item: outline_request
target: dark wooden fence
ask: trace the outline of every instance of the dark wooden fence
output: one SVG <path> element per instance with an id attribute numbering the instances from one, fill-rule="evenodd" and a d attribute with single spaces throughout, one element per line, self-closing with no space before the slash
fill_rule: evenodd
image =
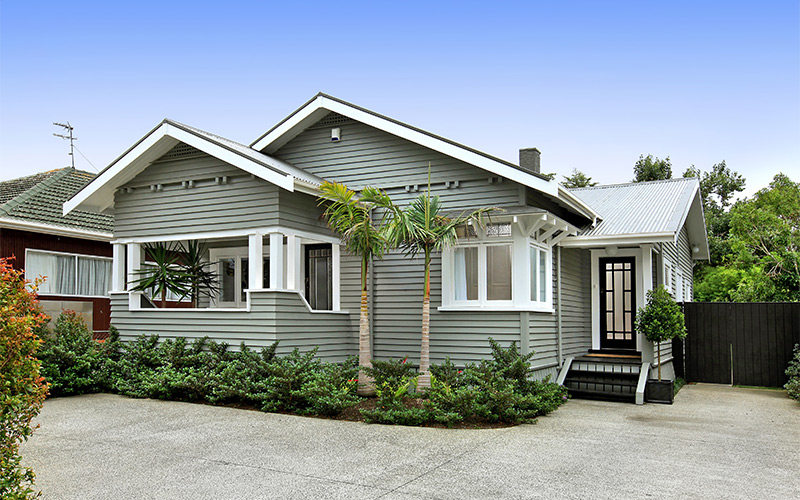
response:
<path id="1" fill-rule="evenodd" d="M 683 304 L 688 334 L 684 341 L 676 340 L 673 345 L 675 373 L 688 381 L 758 386 L 779 387 L 786 383 L 785 370 L 792 356 L 793 346 L 800 342 L 800 303 L 750 303 L 693 302 Z"/>

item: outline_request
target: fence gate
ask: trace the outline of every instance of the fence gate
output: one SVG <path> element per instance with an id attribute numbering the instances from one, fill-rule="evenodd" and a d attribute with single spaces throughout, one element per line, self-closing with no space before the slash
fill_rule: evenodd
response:
<path id="1" fill-rule="evenodd" d="M 677 374 L 688 381 L 742 385 L 779 387 L 786 383 L 785 370 L 792 356 L 793 345 L 800 343 L 800 303 L 737 303 L 715 302 L 686 302 L 683 306 L 688 334 L 684 341 L 677 340 L 673 346 Z"/>

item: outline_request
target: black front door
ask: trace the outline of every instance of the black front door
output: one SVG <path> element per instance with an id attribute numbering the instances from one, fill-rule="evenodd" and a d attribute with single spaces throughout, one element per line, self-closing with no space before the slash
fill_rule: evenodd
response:
<path id="1" fill-rule="evenodd" d="M 600 348 L 605 349 L 613 349 L 636 350 L 636 340 L 634 325 L 636 307 L 635 298 L 635 257 L 619 257 L 617 258 L 599 258 L 600 276 Z"/>

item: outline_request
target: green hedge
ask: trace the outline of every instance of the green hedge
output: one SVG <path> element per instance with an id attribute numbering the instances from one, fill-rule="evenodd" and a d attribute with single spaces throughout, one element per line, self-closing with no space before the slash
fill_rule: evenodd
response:
<path id="1" fill-rule="evenodd" d="M 317 349 L 302 354 L 296 349 L 286 356 L 275 356 L 277 342 L 257 353 L 242 344 L 239 351 L 230 351 L 228 345 L 203 338 L 189 343 L 183 338 L 160 341 L 157 335 L 142 336 L 131 342 L 121 343 L 113 326 L 108 340 L 96 342 L 81 319 L 73 313 L 64 313 L 57 321 L 54 331 L 47 335 L 40 353 L 43 376 L 50 382 L 52 395 L 70 395 L 97 392 L 113 392 L 134 397 L 220 404 L 248 405 L 266 411 L 333 416 L 363 401 L 356 393 L 358 376 L 357 357 L 350 357 L 343 363 L 327 363 L 316 358 Z M 377 396 L 375 408 L 360 410 L 366 422 L 411 425 L 442 424 L 450 426 L 464 422 L 524 422 L 553 411 L 567 399 L 566 390 L 555 384 L 530 379 L 529 355 L 522 356 L 514 345 L 505 349 L 491 339 L 492 359 L 459 370 L 449 361 L 431 367 L 432 387 L 425 392 L 416 392 L 416 369 L 407 360 L 373 361 L 373 367 L 365 369 L 375 382 Z"/>

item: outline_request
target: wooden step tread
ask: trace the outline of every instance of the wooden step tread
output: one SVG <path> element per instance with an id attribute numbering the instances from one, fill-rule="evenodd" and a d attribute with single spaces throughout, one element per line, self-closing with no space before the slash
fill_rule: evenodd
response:
<path id="1" fill-rule="evenodd" d="M 630 379 L 626 380 L 614 379 L 605 379 L 586 376 L 568 376 L 564 379 L 564 385 L 566 385 L 570 382 L 581 383 L 586 383 L 608 385 L 613 385 L 629 387 L 636 387 L 639 379 Z"/>
<path id="2" fill-rule="evenodd" d="M 570 369 L 567 375 L 568 377 L 574 374 L 584 375 L 586 374 L 590 374 L 599 378 L 608 377 L 618 377 L 639 379 L 639 372 L 625 372 L 613 371 L 591 370 L 580 369 L 570 368 Z"/>
<path id="3" fill-rule="evenodd" d="M 569 393 L 572 397 L 582 399 L 589 399 L 615 401 L 635 402 L 635 394 L 620 393 L 600 391 L 569 389 Z"/>

